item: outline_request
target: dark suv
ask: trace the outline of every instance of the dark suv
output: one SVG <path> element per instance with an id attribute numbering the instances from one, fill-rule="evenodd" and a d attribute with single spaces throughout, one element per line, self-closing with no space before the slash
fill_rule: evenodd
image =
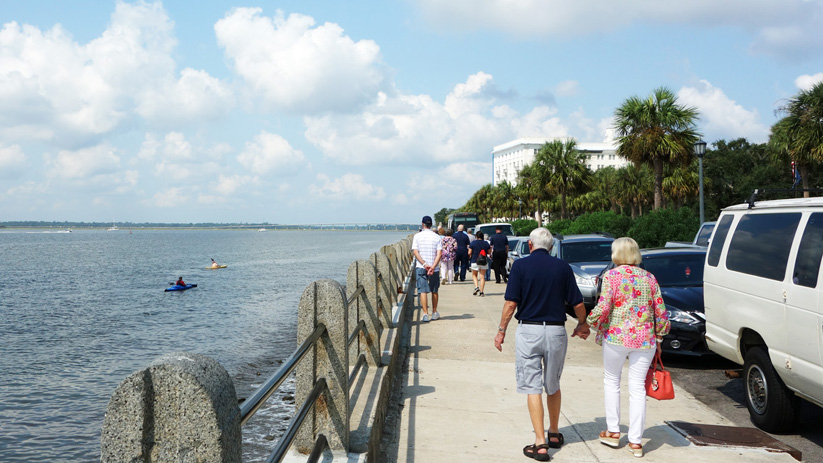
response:
<path id="1" fill-rule="evenodd" d="M 550 254 L 563 260 L 570 264 L 575 274 L 575 279 L 582 294 L 587 311 L 591 310 L 597 302 L 596 295 L 599 276 L 602 271 L 611 261 L 611 245 L 615 238 L 606 233 L 594 233 L 590 234 L 566 235 L 554 234 L 554 244 Z"/>

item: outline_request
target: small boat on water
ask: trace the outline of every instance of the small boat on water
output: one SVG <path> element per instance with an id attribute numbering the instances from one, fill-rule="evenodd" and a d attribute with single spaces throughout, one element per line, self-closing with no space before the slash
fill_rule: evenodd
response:
<path id="1" fill-rule="evenodd" d="M 218 266 L 213 266 L 205 267 L 205 269 L 220 269 L 225 268 L 228 266 L 226 265 L 216 265 Z"/>
<path id="2" fill-rule="evenodd" d="M 265 232 L 268 230 L 265 228 L 262 228 L 258 229 L 258 232 Z"/>
<path id="3" fill-rule="evenodd" d="M 121 230 L 117 227 L 115 222 L 114 221 L 112 227 L 108 228 L 107 231 L 117 231 Z"/>
<path id="4" fill-rule="evenodd" d="M 173 285 L 168 288 L 165 289 L 166 292 L 175 291 L 182 291 L 193 288 L 197 287 L 197 284 L 188 284 L 184 286 L 178 285 Z"/>

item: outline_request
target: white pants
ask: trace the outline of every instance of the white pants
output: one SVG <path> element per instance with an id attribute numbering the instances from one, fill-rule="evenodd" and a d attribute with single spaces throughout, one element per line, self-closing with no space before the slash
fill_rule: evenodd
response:
<path id="1" fill-rule="evenodd" d="M 445 278 L 450 285 L 453 282 L 454 278 L 454 261 L 441 261 L 441 275 Z"/>
<path id="2" fill-rule="evenodd" d="M 645 379 L 655 353 L 655 348 L 635 349 L 603 342 L 604 382 L 604 395 L 607 430 L 611 433 L 619 433 L 620 411 L 620 393 L 622 368 L 627 358 L 629 362 L 628 379 L 630 414 L 628 437 L 628 442 L 640 445 L 645 427 L 646 403 Z"/>

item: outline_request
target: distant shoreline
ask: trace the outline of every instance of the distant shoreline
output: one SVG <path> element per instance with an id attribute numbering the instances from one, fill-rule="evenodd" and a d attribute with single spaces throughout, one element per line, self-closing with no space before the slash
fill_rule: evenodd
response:
<path id="1" fill-rule="evenodd" d="M 414 232 L 418 231 L 419 226 L 410 224 L 300 224 L 296 225 L 264 224 L 169 224 L 147 223 L 117 223 L 118 231 L 155 230 L 241 230 L 257 232 L 262 231 L 371 231 L 407 231 Z M 14 231 L 37 230 L 55 231 L 66 230 L 108 230 L 113 226 L 109 223 L 82 223 L 60 222 L 0 222 L 0 231 Z"/>

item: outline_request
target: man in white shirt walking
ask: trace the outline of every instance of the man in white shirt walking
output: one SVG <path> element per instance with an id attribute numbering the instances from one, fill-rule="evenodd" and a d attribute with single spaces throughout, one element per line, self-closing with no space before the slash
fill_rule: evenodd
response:
<path id="1" fill-rule="evenodd" d="M 424 314 L 421 321 L 426 322 L 439 319 L 441 315 L 437 312 L 438 300 L 438 292 L 440 283 L 439 272 L 442 249 L 441 237 L 431 229 L 433 219 L 429 216 L 424 216 L 422 220 L 422 230 L 413 237 L 412 249 L 416 262 L 416 284 Z M 428 309 L 428 293 L 432 293 L 432 314 L 430 318 Z"/>

